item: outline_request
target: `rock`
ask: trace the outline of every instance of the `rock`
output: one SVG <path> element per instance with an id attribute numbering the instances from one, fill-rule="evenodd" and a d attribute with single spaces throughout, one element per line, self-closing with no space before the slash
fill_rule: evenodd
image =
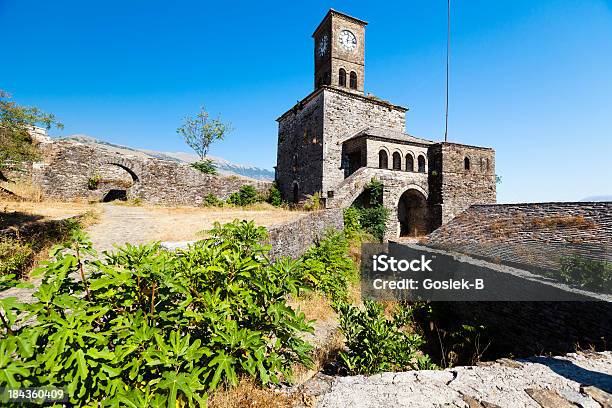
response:
<path id="1" fill-rule="evenodd" d="M 576 408 L 574 404 L 571 403 L 564 398 L 560 396 L 557 392 L 552 390 L 540 389 L 529 388 L 524 391 L 539 404 L 543 408 Z"/>
<path id="2" fill-rule="evenodd" d="M 581 392 L 587 395 L 592 398 L 600 404 L 605 408 L 612 408 L 612 395 L 596 387 L 592 386 L 587 386 L 585 387 L 581 387 Z"/>

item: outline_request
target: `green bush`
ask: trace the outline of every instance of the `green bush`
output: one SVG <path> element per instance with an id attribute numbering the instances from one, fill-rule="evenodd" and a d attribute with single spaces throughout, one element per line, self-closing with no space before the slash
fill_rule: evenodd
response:
<path id="1" fill-rule="evenodd" d="M 18 240 L 10 238 L 2 238 L 0 241 L 0 276 L 11 275 L 20 277 L 32 263 L 34 253 L 30 245 L 24 244 Z"/>
<path id="2" fill-rule="evenodd" d="M 320 192 L 315 192 L 314 194 L 310 195 L 308 195 L 306 200 L 303 205 L 303 209 L 307 211 L 317 211 L 321 209 L 322 209 L 322 199 L 321 201 L 322 196 Z"/>
<path id="3" fill-rule="evenodd" d="M 560 279 L 566 283 L 578 285 L 585 288 L 595 290 L 602 290 L 608 293 L 612 293 L 612 263 L 608 262 L 585 258 L 579 255 L 571 255 L 573 256 L 562 257 L 560 261 Z"/>
<path id="4" fill-rule="evenodd" d="M 95 173 L 88 179 L 87 186 L 89 190 L 94 190 L 98 189 L 99 184 L 101 180 L 101 176 L 97 173 Z"/>
<path id="5" fill-rule="evenodd" d="M 31 305 L 21 304 L 14 298 L 0 299 L 0 308 L 4 323 L 0 336 L 0 387 L 62 387 L 68 391 L 70 406 L 96 406 L 169 407 L 204 404 L 208 392 L 222 383 L 235 386 L 240 375 L 251 376 L 263 385 L 290 379 L 294 364 L 311 364 L 308 353 L 311 348 L 301 337 L 302 332 L 313 332 L 302 313 L 295 312 L 286 302 L 288 295 L 296 295 L 305 287 L 299 280 L 298 262 L 287 260 L 270 263 L 266 256 L 269 249 L 258 244 L 267 236 L 265 228 L 255 227 L 252 222 L 235 222 L 223 226 L 216 224 L 209 238 L 175 253 L 160 250 L 159 245 L 127 246 L 97 260 L 91 245 L 82 234 L 76 232 L 72 246 L 59 247 L 53 251 L 54 259 L 41 268 L 44 278 Z M 76 280 L 75 274 L 87 279 Z"/>
<path id="6" fill-rule="evenodd" d="M 256 190 L 253 186 L 249 185 L 243 185 L 238 191 L 231 194 L 227 201 L 230 204 L 238 206 L 246 206 L 261 201 L 261 198 Z"/>
<path id="7" fill-rule="evenodd" d="M 219 173 L 214 165 L 212 160 L 208 159 L 204 160 L 198 161 L 197 162 L 191 163 L 191 167 L 203 173 L 207 174 L 211 174 L 213 175 Z"/>
<path id="8" fill-rule="evenodd" d="M 224 203 L 224 201 L 219 198 L 214 194 L 212 193 L 208 193 L 204 198 L 202 205 L 206 207 L 223 207 Z"/>
<path id="9" fill-rule="evenodd" d="M 372 207 L 364 208 L 362 207 L 357 209 L 359 213 L 359 223 L 365 231 L 382 241 L 387 227 L 387 223 L 390 215 L 390 210 L 382 205 L 377 205 Z"/>
<path id="10" fill-rule="evenodd" d="M 384 316 L 384 306 L 373 301 L 365 300 L 363 310 L 350 304 L 339 304 L 340 328 L 346 339 L 346 346 L 348 350 L 340 352 L 340 360 L 349 374 L 373 374 L 385 371 L 398 371 L 414 369 L 432 369 L 436 368 L 428 356 L 420 352 L 418 348 L 425 344 L 423 338 L 418 334 L 407 330 L 412 321 L 411 309 L 400 305 L 390 320 Z"/>
<path id="11" fill-rule="evenodd" d="M 281 193 L 276 182 L 273 182 L 271 186 L 268 191 L 268 194 L 266 200 L 269 203 L 274 206 L 282 206 L 284 203 L 282 199 Z"/>
<path id="12" fill-rule="evenodd" d="M 303 263 L 301 279 L 308 284 L 312 288 L 321 292 L 329 298 L 334 305 L 340 302 L 346 302 L 348 299 L 348 290 L 349 282 L 354 281 L 357 277 L 357 271 L 354 263 L 348 256 L 349 242 L 343 233 L 337 232 L 331 230 L 326 233 L 325 237 L 308 250 L 301 258 Z"/>

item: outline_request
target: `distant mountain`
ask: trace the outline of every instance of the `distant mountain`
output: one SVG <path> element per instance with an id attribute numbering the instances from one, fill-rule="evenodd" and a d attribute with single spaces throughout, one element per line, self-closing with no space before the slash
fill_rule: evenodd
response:
<path id="1" fill-rule="evenodd" d="M 185 152 L 161 152 L 153 150 L 144 149 L 140 149 L 114 144 L 85 135 L 81 134 L 76 134 L 61 139 L 79 142 L 85 144 L 96 145 L 110 151 L 125 154 L 133 155 L 141 157 L 149 157 L 178 162 L 191 163 L 199 159 L 197 155 Z M 220 174 L 234 174 L 261 180 L 274 180 L 274 172 L 271 170 L 250 165 L 240 164 L 234 163 L 222 158 L 212 156 L 208 156 L 213 162 Z"/>
<path id="2" fill-rule="evenodd" d="M 599 202 L 612 201 L 612 195 L 603 195 L 599 196 L 591 196 L 584 198 L 579 201 L 583 202 Z"/>

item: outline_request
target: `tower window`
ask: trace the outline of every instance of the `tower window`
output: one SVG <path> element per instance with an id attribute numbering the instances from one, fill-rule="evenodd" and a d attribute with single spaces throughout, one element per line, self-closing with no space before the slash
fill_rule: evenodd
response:
<path id="1" fill-rule="evenodd" d="M 353 71 L 351 71 L 350 76 L 350 88 L 353 89 L 357 89 L 357 74 Z"/>
<path id="2" fill-rule="evenodd" d="M 388 156 L 386 152 L 387 151 L 381 150 L 379 152 L 379 168 L 382 168 L 387 169 L 388 167 Z"/>
<path id="3" fill-rule="evenodd" d="M 392 156 L 393 170 L 401 170 L 401 157 L 400 153 L 396 152 L 394 152 Z"/>
<path id="4" fill-rule="evenodd" d="M 340 68 L 339 73 L 339 86 L 346 87 L 346 70 L 342 68 Z"/>
<path id="5" fill-rule="evenodd" d="M 406 157 L 406 171 L 414 172 L 414 160 L 411 154 L 407 154 Z"/>
<path id="6" fill-rule="evenodd" d="M 468 157 L 465 157 L 464 160 L 464 169 L 466 170 L 470 170 L 470 161 Z"/>
<path id="7" fill-rule="evenodd" d="M 426 165 L 426 161 L 424 156 L 423 155 L 419 155 L 418 158 L 418 172 L 424 173 L 426 170 L 425 171 Z"/>

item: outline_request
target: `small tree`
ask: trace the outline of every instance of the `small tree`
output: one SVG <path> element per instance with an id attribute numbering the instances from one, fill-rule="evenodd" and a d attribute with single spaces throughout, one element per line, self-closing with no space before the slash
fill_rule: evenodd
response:
<path id="1" fill-rule="evenodd" d="M 223 140 L 224 136 L 231 131 L 231 124 L 222 122 L 220 118 L 212 119 L 204 106 L 200 110 L 195 116 L 189 116 L 185 117 L 183 125 L 177 129 L 177 133 L 184 139 L 185 143 L 193 149 L 200 159 L 199 163 L 194 163 L 193 167 L 206 173 L 216 173 L 216 169 L 212 166 L 212 161 L 206 158 L 211 144 L 216 140 Z"/>
<path id="2" fill-rule="evenodd" d="M 0 147 L 0 177 L 3 169 L 21 169 L 21 162 L 35 160 L 38 156 L 30 131 L 37 125 L 49 129 L 54 126 L 59 129 L 64 128 L 62 124 L 56 121 L 55 116 L 51 114 L 47 114 L 34 107 L 23 107 L 10 100 L 12 95 L 4 91 L 0 90 Z"/>

